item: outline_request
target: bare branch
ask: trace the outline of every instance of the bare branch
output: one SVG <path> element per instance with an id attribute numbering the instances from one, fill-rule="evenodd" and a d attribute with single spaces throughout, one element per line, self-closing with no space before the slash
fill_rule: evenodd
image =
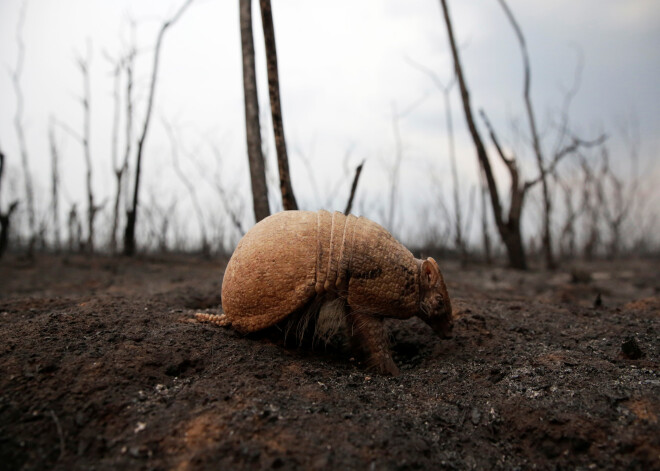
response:
<path id="1" fill-rule="evenodd" d="M 569 155 L 577 153 L 580 149 L 587 148 L 596 147 L 604 143 L 607 139 L 607 135 L 603 134 L 595 139 L 590 141 L 586 141 L 573 136 L 571 143 L 557 152 L 548 166 L 544 171 L 545 174 L 551 174 L 555 173 L 557 165 L 560 163 L 563 158 Z M 543 174 L 541 174 L 534 179 L 530 180 L 525 183 L 525 189 L 529 189 L 538 183 L 543 180 Z"/>
<path id="2" fill-rule="evenodd" d="M 16 97 L 16 110 L 14 118 L 14 126 L 17 134 L 20 152 L 23 171 L 28 217 L 29 230 L 28 257 L 33 255 L 36 238 L 36 219 L 34 203 L 34 194 L 32 182 L 32 175 L 29 166 L 29 160 L 23 125 L 23 114 L 24 102 L 21 86 L 21 77 L 24 63 L 25 49 L 25 45 L 22 36 L 26 13 L 27 1 L 25 0 L 21 6 L 19 17 L 16 29 L 16 39 L 18 51 L 15 68 L 11 73 L 12 82 Z"/>
<path id="3" fill-rule="evenodd" d="M 405 55 L 405 60 L 411 66 L 427 76 L 434 83 L 437 88 L 447 94 L 455 86 L 456 82 L 456 75 L 454 74 L 449 82 L 445 84 L 434 71 L 409 57 Z"/>
<path id="4" fill-rule="evenodd" d="M 349 198 L 345 209 L 344 214 L 348 215 L 351 211 L 354 199 L 355 194 L 359 180 L 365 161 L 364 159 L 360 164 L 356 167 L 355 174 L 351 187 Z"/>
<path id="5" fill-rule="evenodd" d="M 136 160 L 135 183 L 134 187 L 132 208 L 128 213 L 125 234 L 125 240 L 124 253 L 130 256 L 135 253 L 135 227 L 137 220 L 137 215 L 139 192 L 142 159 L 144 147 L 148 133 L 151 117 L 159 68 L 160 54 L 163 39 L 166 32 L 182 15 L 194 0 L 186 0 L 173 17 L 163 23 L 157 37 L 156 45 L 154 53 L 154 60 L 146 112 L 141 134 L 138 143 Z"/>
<path id="6" fill-rule="evenodd" d="M 508 158 L 504 153 L 499 142 L 499 140 L 488 118 L 483 109 L 480 109 L 479 112 L 485 125 L 488 129 L 489 135 L 500 157 L 504 164 L 508 167 L 510 171 L 514 168 L 517 174 L 517 168 L 515 158 Z"/>
<path id="7" fill-rule="evenodd" d="M 164 118 L 160 118 L 164 127 L 169 139 L 171 148 L 171 155 L 173 167 L 176 174 L 184 185 L 190 196 L 197 219 L 202 238 L 202 252 L 207 256 L 209 252 L 208 240 L 203 212 L 197 196 L 197 192 L 195 187 L 182 170 L 179 164 L 178 154 L 179 144 L 179 140 L 175 133 L 173 126 Z"/>

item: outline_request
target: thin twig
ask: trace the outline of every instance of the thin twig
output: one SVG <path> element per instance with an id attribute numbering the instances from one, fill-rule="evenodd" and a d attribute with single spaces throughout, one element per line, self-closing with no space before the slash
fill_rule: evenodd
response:
<path id="1" fill-rule="evenodd" d="M 352 184 L 349 198 L 345 209 L 344 214 L 348 215 L 351 211 L 353 203 L 356 190 L 361 173 L 365 162 L 364 159 L 356 168 L 355 175 Z"/>

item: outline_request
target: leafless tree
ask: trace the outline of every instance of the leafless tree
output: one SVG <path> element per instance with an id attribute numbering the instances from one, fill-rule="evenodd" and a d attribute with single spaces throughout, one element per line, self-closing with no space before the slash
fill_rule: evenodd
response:
<path id="1" fill-rule="evenodd" d="M 581 186 L 582 190 L 581 199 L 581 211 L 585 214 L 582 232 L 584 233 L 584 242 L 582 250 L 583 255 L 586 260 L 591 260 L 595 256 L 598 246 L 601 241 L 600 227 L 599 223 L 601 219 L 600 208 L 597 199 L 596 180 L 598 177 L 585 157 L 581 156 L 580 161 L 583 178 Z"/>
<path id="2" fill-rule="evenodd" d="M 542 188 L 543 204 L 543 249 L 547 268 L 552 269 L 556 268 L 556 263 L 553 252 L 550 218 L 552 209 L 544 158 L 536 122 L 535 114 L 533 104 L 530 97 L 531 81 L 530 63 L 525 38 L 519 25 L 505 0 L 498 0 L 504 11 L 514 30 L 521 49 L 524 73 L 524 89 L 523 94 L 527 119 L 529 126 L 533 150 L 536 160 Z"/>
<path id="3" fill-rule="evenodd" d="M 508 221 L 503 218 L 502 208 L 496 183 L 487 153 L 473 117 L 469 94 L 459 57 L 450 17 L 446 0 L 440 0 L 444 16 L 454 63 L 455 72 L 459 85 L 466 122 L 477 152 L 478 159 L 488 185 L 495 222 L 508 252 L 510 265 L 515 268 L 526 269 L 527 263 L 521 237 L 519 221 L 509 217 Z M 503 158 L 511 172 L 512 188 L 518 189 L 518 173 L 516 168 L 509 159 Z M 514 217 L 517 210 L 512 201 L 511 207 Z"/>
<path id="4" fill-rule="evenodd" d="M 601 155 L 602 162 L 600 175 L 595 182 L 596 193 L 603 217 L 609 232 L 609 239 L 607 247 L 607 256 L 611 259 L 617 258 L 620 254 L 622 247 L 622 237 L 623 225 L 630 215 L 635 199 L 636 188 L 634 175 L 631 176 L 631 183 L 627 189 L 624 179 L 611 169 L 609 154 L 607 147 L 603 147 Z M 636 151 L 632 147 L 631 166 L 636 166 Z"/>
<path id="5" fill-rule="evenodd" d="M 462 264 L 467 263 L 467 242 L 464 234 L 468 232 L 463 223 L 463 216 L 461 207 L 460 188 L 457 166 L 451 102 L 450 98 L 451 92 L 456 84 L 456 80 L 454 76 L 448 83 L 444 83 L 434 71 L 410 59 L 407 59 L 411 65 L 422 72 L 429 77 L 437 88 L 442 92 L 445 112 L 446 131 L 448 139 L 448 153 L 450 160 L 453 188 L 454 224 L 454 243 L 461 256 Z"/>
<path id="6" fill-rule="evenodd" d="M 585 141 L 575 136 L 571 136 L 568 143 L 557 149 L 550 162 L 544 163 L 541 158 L 539 176 L 534 179 L 522 181 L 515 156 L 506 156 L 495 132 L 482 109 L 481 114 L 498 155 L 506 167 L 510 175 L 510 202 L 508 206 L 508 213 L 505 217 L 498 189 L 486 148 L 482 140 L 473 117 L 469 94 L 454 37 L 453 29 L 446 0 L 440 0 L 450 43 L 456 76 L 459 84 L 465 117 L 468 128 L 477 152 L 477 157 L 486 180 L 488 186 L 495 224 L 507 250 L 510 265 L 514 268 L 527 269 L 527 258 L 525 253 L 521 231 L 521 217 L 526 194 L 533 187 L 544 180 L 547 174 L 553 173 L 561 160 L 568 155 L 575 154 L 580 148 L 600 145 L 606 137 L 602 136 L 593 141 Z M 533 122 L 533 113 L 528 113 L 529 120 Z"/>
<path id="7" fill-rule="evenodd" d="M 403 148 L 399 126 L 399 122 L 401 117 L 397 111 L 396 104 L 392 102 L 392 126 L 395 146 L 394 153 L 394 157 L 391 165 L 389 168 L 390 189 L 387 222 L 388 229 L 396 234 L 396 223 L 395 219 L 396 215 L 396 204 L 398 200 L 398 185 L 401 165 L 403 158 Z"/>
<path id="8" fill-rule="evenodd" d="M 200 230 L 202 241 L 201 251 L 204 256 L 210 255 L 210 248 L 207 233 L 204 215 L 197 195 L 196 187 L 192 182 L 185 174 L 182 170 L 179 163 L 179 140 L 172 125 L 164 119 L 161 120 L 170 141 L 172 162 L 174 170 L 188 192 L 190 196 L 193 207 L 198 220 L 198 225 Z"/>
<path id="9" fill-rule="evenodd" d="M 55 134 L 55 123 L 54 118 L 51 117 L 49 123 L 49 139 L 51 158 L 51 206 L 54 241 L 54 248 L 56 252 L 60 250 L 61 246 L 60 219 L 59 218 L 59 189 L 60 185 L 59 162 L 59 154 Z"/>
<path id="10" fill-rule="evenodd" d="M 157 194 L 152 187 L 148 197 L 148 203 L 145 209 L 145 225 L 147 228 L 148 240 L 146 245 L 162 254 L 164 254 L 170 251 L 170 245 L 168 242 L 168 237 L 174 227 L 171 223 L 175 214 L 176 206 L 178 201 L 176 196 L 172 196 L 169 205 L 164 205 L 162 195 Z M 184 250 L 183 238 L 174 238 L 176 239 L 173 245 L 174 249 Z"/>
<path id="11" fill-rule="evenodd" d="M 90 145 L 91 113 L 90 106 L 91 97 L 90 86 L 90 78 L 89 67 L 91 63 L 91 48 L 88 42 L 86 58 L 78 57 L 78 65 L 84 78 L 84 94 L 82 98 L 82 103 L 84 110 L 84 129 L 82 137 L 86 166 L 86 183 L 88 203 L 87 214 L 88 234 L 87 243 L 87 247 L 90 252 L 94 252 L 95 224 L 96 215 L 101 206 L 96 206 L 94 196 L 92 178 L 92 163 Z"/>
<path id="12" fill-rule="evenodd" d="M 240 201 L 238 205 L 233 204 L 228 195 L 228 193 L 222 183 L 220 174 L 216 173 L 215 178 L 211 178 L 206 169 L 200 162 L 196 162 L 198 166 L 199 173 L 203 179 L 205 179 L 218 195 L 223 206 L 238 234 L 241 236 L 245 234 L 245 230 L 243 226 L 241 214 L 243 213 L 243 205 Z M 215 145 L 211 143 L 210 146 L 215 158 L 215 160 L 218 170 L 222 161 L 222 156 L 219 148 Z M 230 192 L 235 194 L 237 192 Z"/>
<path id="13" fill-rule="evenodd" d="M 83 147 L 86 169 L 86 184 L 88 204 L 87 211 L 87 250 L 94 253 L 95 225 L 95 218 L 102 205 L 97 205 L 95 202 L 92 179 L 92 162 L 90 146 L 91 112 L 91 107 L 90 75 L 89 70 L 91 62 L 91 47 L 88 41 L 87 48 L 87 54 L 85 58 L 81 57 L 77 57 L 77 64 L 83 77 L 84 93 L 81 99 L 84 113 L 83 130 L 83 134 L 78 137 Z"/>
<path id="14" fill-rule="evenodd" d="M 8 237 L 10 228 L 11 216 L 17 208 L 19 203 L 17 199 L 10 203 L 6 212 L 2 212 L 2 207 L 0 204 L 0 259 L 3 255 L 8 245 Z M 2 188 L 2 182 L 4 173 L 5 159 L 4 153 L 0 150 L 0 202 L 1 204 Z"/>
<path id="15" fill-rule="evenodd" d="M 271 4 L 270 0 L 260 0 L 260 5 L 265 45 L 267 65 L 267 71 L 272 120 L 278 164 L 283 206 L 285 210 L 297 210 L 298 207 L 291 183 L 286 143 L 284 134 L 280 96 L 279 77 L 274 29 Z"/>
<path id="16" fill-rule="evenodd" d="M 479 191 L 480 195 L 481 229 L 482 237 L 483 241 L 484 259 L 487 265 L 492 264 L 492 252 L 488 219 L 488 210 L 487 206 L 488 194 L 488 187 L 483 170 L 481 168 L 479 173 L 480 177 L 480 184 Z"/>
<path id="17" fill-rule="evenodd" d="M 168 20 L 163 23 L 158 34 L 154 54 L 154 60 L 148 98 L 147 106 L 141 134 L 138 141 L 136 160 L 135 180 L 132 203 L 132 207 L 127 213 L 126 227 L 124 233 L 124 254 L 128 256 L 134 255 L 135 251 L 135 229 L 137 221 L 137 216 L 141 170 L 144 147 L 149 130 L 157 80 L 161 48 L 164 36 L 168 29 L 179 19 L 194 0 L 186 0 L 175 14 Z"/>
<path id="18" fill-rule="evenodd" d="M 567 181 L 555 174 L 555 180 L 559 187 L 564 201 L 564 217 L 560 227 L 559 246 L 560 256 L 564 259 L 571 259 L 576 255 L 577 241 L 577 235 L 576 224 L 582 212 L 580 207 L 575 204 L 575 198 L 574 194 L 575 188 L 575 181 Z"/>
<path id="19" fill-rule="evenodd" d="M 80 143 L 83 149 L 83 153 L 86 167 L 86 172 L 85 176 L 87 196 L 87 241 L 85 245 L 86 249 L 93 254 L 95 247 L 95 220 L 98 213 L 102 208 L 104 204 L 96 204 L 93 186 L 93 170 L 90 144 L 91 116 L 91 97 L 89 73 L 89 69 L 91 62 L 91 48 L 89 40 L 87 46 L 87 54 L 84 58 L 80 56 L 75 60 L 83 78 L 83 94 L 80 99 L 83 110 L 83 130 L 82 135 L 63 122 L 58 122 L 61 128 Z"/>
<path id="20" fill-rule="evenodd" d="M 71 207 L 68 217 L 68 250 L 71 254 L 74 250 L 83 251 L 84 245 L 82 238 L 82 225 L 79 219 L 76 202 Z"/>
<path id="21" fill-rule="evenodd" d="M 21 77 L 24 63 L 25 51 L 25 44 L 22 36 L 26 13 L 27 1 L 22 2 L 16 32 L 16 39 L 18 50 L 15 68 L 10 72 L 13 86 L 16 97 L 16 111 L 14 117 L 14 126 L 17 134 L 21 158 L 24 179 L 26 208 L 28 217 L 28 229 L 29 231 L 27 253 L 29 257 L 33 256 L 35 247 L 37 227 L 34 200 L 34 195 L 31 172 L 29 166 L 29 160 L 23 125 L 23 105 L 24 100 L 21 85 Z"/>
<path id="22" fill-rule="evenodd" d="M 270 213 L 264 156 L 262 152 L 262 143 L 259 119 L 259 106 L 256 83 L 255 55 L 252 28 L 252 21 L 251 0 L 240 0 L 240 20 L 242 57 L 245 116 L 246 124 L 246 138 L 252 190 L 254 215 L 257 222 L 267 217 Z"/>
<path id="23" fill-rule="evenodd" d="M 112 167 L 116 183 L 116 190 L 113 207 L 109 246 L 112 253 L 117 253 L 117 232 L 119 227 L 120 209 L 124 179 L 126 175 L 132 148 L 133 136 L 133 74 L 135 58 L 137 53 L 135 43 L 135 23 L 131 21 L 131 40 L 128 51 L 124 56 L 114 60 L 110 55 L 105 55 L 111 63 L 113 68 L 114 89 L 113 94 L 114 109 L 113 114 L 112 141 Z M 126 88 L 125 93 L 125 139 L 123 156 L 120 160 L 119 153 L 119 129 L 121 110 L 121 91 L 122 75 L 125 75 Z"/>

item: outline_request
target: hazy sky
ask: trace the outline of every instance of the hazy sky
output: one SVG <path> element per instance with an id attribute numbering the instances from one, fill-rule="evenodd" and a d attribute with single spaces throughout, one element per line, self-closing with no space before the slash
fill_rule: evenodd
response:
<path id="1" fill-rule="evenodd" d="M 443 82 L 449 82 L 453 72 L 441 10 L 437 0 L 340 0 L 334 1 L 272 0 L 279 63 L 284 122 L 294 186 L 303 208 L 343 209 L 348 192 L 344 164 L 347 152 L 349 170 L 366 158 L 357 210 L 385 223 L 390 170 L 396 150 L 392 116 L 397 109 L 402 151 L 396 230 L 401 236 L 418 231 L 413 227 L 421 215 L 433 220 L 431 209 L 441 193 L 447 199 L 451 186 L 442 94 L 428 77 L 410 65 L 408 58 L 433 70 Z M 660 148 L 660 90 L 660 3 L 656 0 L 511 0 L 509 4 L 525 33 L 532 62 L 532 93 L 547 152 L 552 152 L 559 109 L 582 58 L 581 86 L 570 110 L 573 129 L 588 139 L 607 132 L 615 165 L 627 172 L 629 155 L 620 128 L 638 129 L 643 172 L 651 179 L 660 179 L 657 153 Z M 214 179 L 243 196 L 247 220 L 252 220 L 245 149 L 241 56 L 237 0 L 197 0 L 165 37 L 151 133 L 145 153 L 142 201 L 158 200 L 164 209 L 173 204 L 182 217 L 190 212 L 190 196 L 173 169 L 172 148 L 164 130 L 163 119 L 172 124 L 178 136 L 180 165 L 187 178 L 194 181 L 208 219 L 219 225 L 223 213 L 210 181 Z M 48 201 L 50 162 L 47 134 L 50 115 L 76 129 L 82 129 L 82 111 L 79 101 L 83 83 L 74 58 L 92 45 L 92 150 L 98 201 L 110 197 L 115 190 L 111 167 L 113 68 L 106 56 L 117 57 L 124 53 L 130 37 L 128 18 L 135 19 L 139 55 L 136 72 L 139 97 L 136 121 L 141 125 L 156 35 L 162 21 L 174 13 L 183 1 L 147 0 L 28 0 L 24 27 L 25 61 L 22 82 L 25 103 L 24 120 L 31 169 L 35 175 L 39 206 L 43 211 Z M 533 175 L 523 112 L 521 50 L 497 1 L 449 1 L 474 107 L 486 110 L 507 147 L 517 150 L 528 177 Z M 10 165 L 1 205 L 22 189 L 18 144 L 13 126 L 16 101 L 8 71 L 15 67 L 17 52 L 15 33 L 22 0 L 0 0 L 0 145 Z M 58 127 L 65 207 L 76 201 L 83 206 L 84 167 L 81 146 Z M 464 198 L 476 181 L 476 156 L 466 133 L 458 96 L 453 92 L 452 102 L 461 180 L 465 183 Z M 263 127 L 269 126 L 267 83 L 257 0 L 253 13 Z M 275 174 L 272 138 L 268 132 L 271 180 Z M 211 144 L 222 152 L 221 165 L 211 150 Z M 524 134 L 516 133 L 512 124 L 517 120 Z M 197 224 L 187 216 L 187 225 Z"/>

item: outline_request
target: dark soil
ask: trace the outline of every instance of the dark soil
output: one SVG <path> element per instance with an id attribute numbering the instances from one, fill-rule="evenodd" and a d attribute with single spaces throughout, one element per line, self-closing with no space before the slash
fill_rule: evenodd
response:
<path id="1" fill-rule="evenodd" d="M 9 257 L 0 261 L 0 467 L 4 469 L 399 469 L 660 469 L 660 272 L 657 261 L 591 264 L 567 271 L 522 273 L 503 269 L 442 264 L 457 318 L 453 340 L 440 340 L 419 320 L 391 321 L 392 346 L 402 374 L 394 378 L 377 376 L 349 354 L 336 348 L 287 348 L 266 338 L 245 338 L 232 330 L 195 322 L 195 311 L 217 312 L 224 263 L 184 258 L 151 259 L 61 258 L 42 256 L 35 263 Z"/>

